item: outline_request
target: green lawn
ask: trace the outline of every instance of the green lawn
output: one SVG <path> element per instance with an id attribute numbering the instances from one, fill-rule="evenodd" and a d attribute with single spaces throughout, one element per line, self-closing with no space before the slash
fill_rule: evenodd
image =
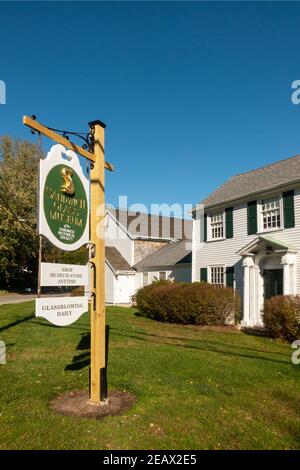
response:
<path id="1" fill-rule="evenodd" d="M 109 385 L 112 389 L 132 391 L 137 397 L 135 407 L 119 416 L 108 417 L 100 421 L 58 416 L 51 411 L 48 402 L 64 391 L 87 388 L 89 355 L 88 344 L 89 321 L 86 315 L 70 327 L 59 328 L 33 316 L 33 303 L 0 306 L 0 339 L 7 343 L 7 365 L 0 365 L 0 449 L 253 449 L 300 449 L 300 366 L 291 365 L 291 346 L 261 337 L 247 335 L 238 331 L 163 324 L 135 316 L 133 309 L 112 307 L 107 309 L 111 333 L 109 359 Z"/>

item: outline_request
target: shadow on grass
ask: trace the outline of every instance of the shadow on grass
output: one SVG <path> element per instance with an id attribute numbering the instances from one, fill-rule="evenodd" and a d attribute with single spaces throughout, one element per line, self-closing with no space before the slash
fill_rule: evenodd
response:
<path id="1" fill-rule="evenodd" d="M 265 337 L 269 338 L 271 337 L 267 332 L 265 329 L 261 328 L 262 329 L 258 328 L 244 327 L 241 330 L 241 332 L 247 335 L 254 336 Z"/>
<path id="2" fill-rule="evenodd" d="M 72 362 L 73 363 L 69 364 L 65 367 L 65 371 L 71 371 L 80 370 L 90 365 L 90 351 L 87 351 L 73 357 Z"/>
<path id="3" fill-rule="evenodd" d="M 84 327 L 85 326 L 78 326 L 74 324 L 65 326 L 59 326 L 52 324 L 46 320 L 38 320 L 37 317 L 33 317 L 35 318 L 33 322 L 31 324 L 45 327 L 59 329 L 64 329 L 69 328 L 67 329 L 77 330 L 86 331 L 90 328 L 88 326 Z"/>
<path id="4" fill-rule="evenodd" d="M 13 327 L 17 325 L 25 322 L 30 320 L 34 318 L 35 316 L 36 315 L 32 314 L 28 316 L 18 320 L 15 320 L 15 321 L 3 326 L 4 327 L 0 327 L 0 332 L 4 331 Z"/>
<path id="5" fill-rule="evenodd" d="M 196 339 L 185 336 L 181 337 L 182 336 L 168 335 L 157 335 L 153 333 L 146 333 L 142 330 L 138 331 L 135 331 L 127 329 L 120 330 L 123 331 L 140 335 L 153 336 L 151 337 L 164 338 L 170 340 L 175 340 L 193 342 L 199 343 L 200 342 L 204 344 L 213 345 L 217 344 L 223 347 L 232 347 L 232 342 L 228 343 L 224 343 L 213 341 L 209 341 L 208 339 L 198 338 Z M 247 346 L 242 346 L 235 343 L 234 347 L 241 350 L 252 351 L 256 353 L 263 354 L 270 354 L 270 353 L 281 356 L 286 356 L 286 354 L 278 351 L 271 351 L 268 349 L 260 349 L 254 348 Z M 230 331 L 225 331 L 224 329 L 224 333 L 230 333 Z M 116 328 L 110 328 L 113 330 L 119 330 Z M 170 341 L 168 344 L 172 344 Z M 204 331 L 209 331 L 208 329 Z M 213 334 L 215 332 L 212 330 Z"/>
<path id="6" fill-rule="evenodd" d="M 79 370 L 90 365 L 90 332 L 86 333 L 81 333 L 81 338 L 77 346 L 76 350 L 79 351 L 83 351 L 83 352 L 74 356 L 72 360 L 72 363 L 66 366 L 64 369 L 70 371 Z"/>
<path id="7" fill-rule="evenodd" d="M 119 333 L 117 328 L 111 328 L 112 332 L 112 335 L 120 337 L 135 339 L 141 341 L 146 341 L 152 343 L 156 343 L 194 350 L 212 352 L 228 356 L 239 357 L 247 359 L 252 359 L 275 363 L 278 363 L 287 365 L 290 362 L 282 360 L 268 357 L 266 355 L 275 354 L 283 355 L 285 354 L 271 351 L 258 350 L 241 346 L 234 346 L 231 344 L 227 344 L 215 342 L 212 342 L 181 337 L 168 336 L 164 336 L 140 332 L 136 334 L 132 334 L 132 331 L 123 329 Z M 236 350 L 238 349 L 244 349 L 256 352 L 259 354 L 265 354 L 264 356 L 253 354 L 247 354 Z M 176 342 L 175 340 L 186 341 L 185 344 Z M 197 342 L 197 345 L 187 343 L 188 342 Z M 164 339 L 174 340 L 174 341 L 164 341 Z M 224 349 L 224 347 L 230 348 L 233 350 Z M 156 338 L 160 338 L 160 340 L 154 339 Z"/>
<path id="8" fill-rule="evenodd" d="M 90 365 L 90 332 L 86 333 L 82 333 L 81 338 L 77 346 L 76 350 L 79 351 L 83 351 L 83 352 L 74 356 L 72 360 L 72 363 L 66 366 L 64 370 L 78 370 Z M 107 368 L 109 342 L 110 325 L 107 324 L 105 328 L 105 367 Z"/>
<path id="9" fill-rule="evenodd" d="M 165 335 L 159 335 L 152 333 L 147 333 L 143 331 L 134 331 L 127 329 L 122 329 L 111 327 L 111 332 L 114 337 L 134 339 L 140 341 L 171 346 L 193 350 L 207 352 L 211 352 L 231 357 L 238 357 L 252 360 L 256 360 L 287 365 L 290 362 L 283 360 L 270 357 L 270 354 L 285 357 L 285 353 L 273 351 L 251 348 L 251 347 L 222 343 L 215 341 L 210 341 L 201 339 L 195 339 L 186 337 Z M 66 366 L 65 370 L 79 370 L 90 365 L 90 332 L 81 333 L 81 337 L 76 349 L 83 352 L 75 355 L 72 360 L 72 363 Z"/>

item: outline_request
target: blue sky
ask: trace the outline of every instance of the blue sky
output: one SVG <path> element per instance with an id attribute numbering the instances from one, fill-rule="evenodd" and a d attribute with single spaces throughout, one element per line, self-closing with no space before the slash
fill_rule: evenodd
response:
<path id="1" fill-rule="evenodd" d="M 131 2 L 0 2 L 0 79 L 7 83 L 7 105 L 0 105 L 0 133 L 35 140 L 29 131 L 22 126 L 22 114 L 36 114 L 40 121 L 52 127 L 84 131 L 89 120 L 99 119 L 107 123 L 106 142 L 106 158 L 116 165 L 116 173 L 107 175 L 107 201 L 117 205 L 119 195 L 128 195 L 128 204 L 175 203 L 196 203 L 232 175 L 300 153 L 300 107 L 291 103 L 291 83 L 300 78 L 299 43 L 300 4 L 296 2 Z"/>

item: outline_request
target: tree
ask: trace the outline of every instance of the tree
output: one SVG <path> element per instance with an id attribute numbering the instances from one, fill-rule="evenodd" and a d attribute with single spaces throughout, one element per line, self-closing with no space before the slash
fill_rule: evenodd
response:
<path id="1" fill-rule="evenodd" d="M 38 176 L 39 160 L 43 155 L 38 146 L 26 141 L 14 140 L 8 136 L 0 138 L 0 286 L 5 287 L 9 286 L 26 288 L 37 286 L 39 239 L 37 230 L 38 210 L 37 206 L 38 196 Z M 42 260 L 48 262 L 57 262 L 75 264 L 86 264 L 88 260 L 88 253 L 85 246 L 74 252 L 62 252 L 43 237 L 42 246 Z"/>
<path id="2" fill-rule="evenodd" d="M 19 285 L 23 287 L 27 284 L 32 285 L 37 276 L 38 256 L 37 210 L 38 163 L 42 153 L 37 146 L 26 141 L 14 140 L 9 137 L 1 137 L 0 142 L 0 284 L 5 285 Z"/>

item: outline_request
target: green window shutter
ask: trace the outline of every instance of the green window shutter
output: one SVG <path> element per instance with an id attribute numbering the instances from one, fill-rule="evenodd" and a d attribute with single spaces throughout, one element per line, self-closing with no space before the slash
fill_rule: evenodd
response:
<path id="1" fill-rule="evenodd" d="M 200 281 L 203 282 L 207 282 L 207 268 L 201 268 L 200 271 Z"/>
<path id="2" fill-rule="evenodd" d="M 226 270 L 226 286 L 231 287 L 235 286 L 234 285 L 234 267 L 227 267 Z"/>
<path id="3" fill-rule="evenodd" d="M 204 214 L 204 242 L 208 241 L 207 240 L 207 214 Z"/>
<path id="4" fill-rule="evenodd" d="M 284 220 L 284 227 L 287 228 L 291 228 L 295 226 L 294 205 L 294 191 L 292 190 L 283 193 L 283 200 Z"/>
<path id="5" fill-rule="evenodd" d="M 226 238 L 233 238 L 233 207 L 229 207 L 231 208 L 226 208 L 225 213 L 225 218 L 226 234 Z"/>
<path id="6" fill-rule="evenodd" d="M 248 220 L 248 235 L 256 234 L 257 232 L 257 202 L 256 200 L 254 201 L 248 202 L 247 212 Z"/>

